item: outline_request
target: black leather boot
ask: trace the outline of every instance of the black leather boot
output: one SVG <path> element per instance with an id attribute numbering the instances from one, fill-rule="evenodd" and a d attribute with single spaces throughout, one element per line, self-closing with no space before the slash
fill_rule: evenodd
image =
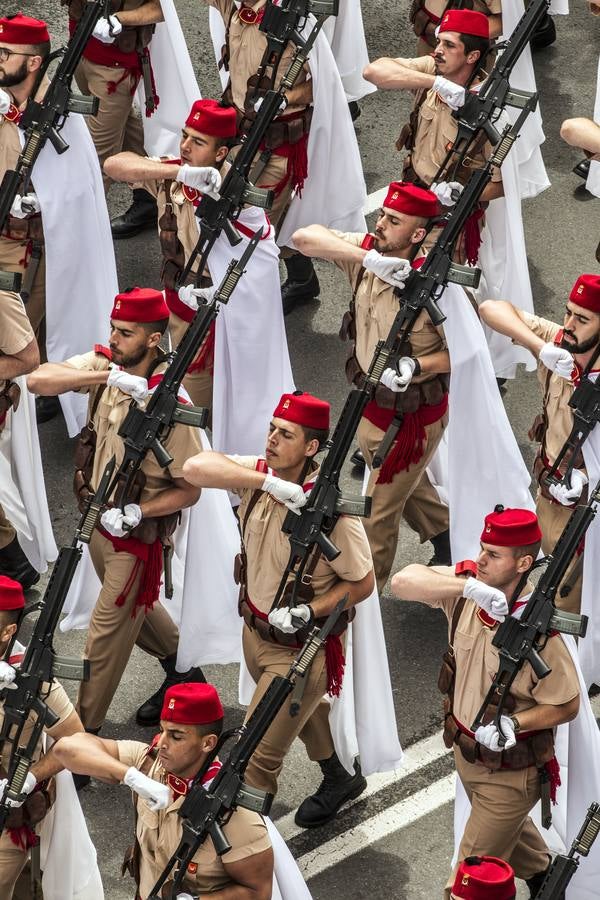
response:
<path id="1" fill-rule="evenodd" d="M 72 776 L 76 791 L 78 792 L 89 785 L 91 781 L 91 776 L 87 774 L 81 774 L 73 773 Z M 88 728 L 85 729 L 86 733 L 94 735 L 98 735 L 100 731 L 100 727 L 94 729 Z"/>
<path id="2" fill-rule="evenodd" d="M 554 43 L 556 39 L 556 27 L 552 16 L 546 13 L 537 27 L 530 41 L 531 49 L 542 49 Z"/>
<path id="3" fill-rule="evenodd" d="M 354 452 L 350 458 L 351 463 L 356 467 L 364 471 L 366 466 L 366 462 L 363 454 L 359 447 Z"/>
<path id="4" fill-rule="evenodd" d="M 61 406 L 58 396 L 39 396 L 35 398 L 36 416 L 36 420 L 37 424 L 42 424 L 52 419 L 58 415 L 61 410 Z"/>
<path id="5" fill-rule="evenodd" d="M 427 565 L 430 566 L 450 566 L 452 561 L 451 557 L 450 538 L 449 529 L 429 539 L 434 549 L 434 554 Z"/>
<path id="6" fill-rule="evenodd" d="M 321 784 L 315 793 L 304 800 L 296 812 L 295 819 L 296 824 L 303 828 L 317 827 L 327 823 L 334 818 L 343 804 L 350 800 L 357 798 L 367 787 L 367 783 L 362 774 L 358 760 L 354 764 L 355 771 L 353 775 L 348 774 L 335 753 L 330 758 L 318 762 L 324 777 Z"/>
<path id="7" fill-rule="evenodd" d="M 287 278 L 281 288 L 283 312 L 286 316 L 296 305 L 309 301 L 319 296 L 320 288 L 318 278 L 313 266 L 312 259 L 301 254 L 296 254 L 283 260 L 287 271 Z"/>
<path id="8" fill-rule="evenodd" d="M 353 122 L 356 121 L 361 114 L 361 110 L 359 106 L 357 101 L 350 101 L 348 104 L 349 111 Z"/>
<path id="9" fill-rule="evenodd" d="M 590 166 L 590 159 L 586 158 L 578 163 L 572 170 L 574 174 L 575 174 L 584 180 L 587 180 L 589 174 Z"/>
<path id="10" fill-rule="evenodd" d="M 10 578 L 20 583 L 25 592 L 40 580 L 40 575 L 30 564 L 19 544 L 16 536 L 10 544 L 0 550 L 0 574 Z"/>
<path id="11" fill-rule="evenodd" d="M 168 688 L 176 684 L 188 682 L 206 682 L 206 678 L 199 667 L 194 667 L 182 674 L 176 671 L 176 654 L 159 661 L 167 676 L 158 690 L 139 707 L 136 714 L 136 721 L 138 725 L 145 727 L 155 726 L 159 724 L 165 693 Z"/>
<path id="12" fill-rule="evenodd" d="M 157 202 L 147 190 L 138 188 L 133 190 L 133 202 L 125 213 L 111 220 L 111 229 L 112 235 L 115 240 L 128 238 L 150 228 L 156 228 L 158 219 Z"/>

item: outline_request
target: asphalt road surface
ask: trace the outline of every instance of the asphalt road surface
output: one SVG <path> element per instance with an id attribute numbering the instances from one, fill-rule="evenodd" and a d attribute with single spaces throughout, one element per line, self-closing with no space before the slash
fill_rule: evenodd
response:
<path id="1" fill-rule="evenodd" d="M 285 765 L 273 814 L 301 867 L 316 900 L 391 897 L 400 900 L 440 897 L 452 853 L 452 765 L 440 739 L 440 698 L 436 688 L 438 661 L 445 643 L 442 616 L 417 605 L 399 605 L 383 594 L 382 607 L 399 733 L 406 752 L 405 766 L 396 773 L 370 779 L 368 792 L 326 828 L 303 833 L 293 825 L 293 809 L 319 782 L 319 767 L 309 762 L 297 741 Z M 536 310 L 543 315 L 559 318 L 573 280 L 582 272 L 599 269 L 593 255 L 600 236 L 600 202 L 575 190 L 581 182 L 570 170 L 581 156 L 561 142 L 558 131 L 563 118 L 592 114 L 600 32 L 600 20 L 592 18 L 580 1 L 568 17 L 556 17 L 558 38 L 554 46 L 534 56 L 546 135 L 544 157 L 553 187 L 524 205 L 524 220 Z M 338 412 L 347 393 L 342 369 L 346 350 L 336 336 L 350 292 L 329 264 L 318 264 L 322 289 L 320 301 L 295 310 L 286 321 L 296 385 L 330 399 Z M 119 877 L 122 854 L 131 837 L 131 810 L 127 790 L 95 783 L 80 795 L 98 855 L 107 898 L 121 900 L 134 896 L 130 883 Z M 402 94 L 373 94 L 364 101 L 357 128 L 368 192 L 375 192 L 400 175 L 399 160 L 393 144 L 411 104 Z M 62 420 L 54 420 L 40 428 L 47 487 L 58 542 L 70 540 L 76 517 L 71 493 L 72 443 L 67 439 Z M 134 710 L 160 684 L 162 672 L 156 662 L 135 649 L 102 731 L 108 737 L 149 739 L 153 734 L 135 727 Z M 371 59 L 386 55 L 411 56 L 415 40 L 407 24 L 408 3 L 370 0 L 362 6 Z M 217 96 L 218 85 L 204 4 L 179 0 L 177 4 L 203 96 Z M 115 244 L 121 287 L 139 284 L 158 286 L 159 248 L 153 232 Z M 526 432 L 540 404 L 535 376 L 522 374 L 507 387 L 504 397 L 514 430 L 528 465 L 534 456 Z M 242 719 L 237 700 L 237 666 L 207 667 L 207 676 L 219 686 L 230 723 Z M 65 13 L 56 0 L 20 3 L 24 12 L 49 20 L 53 37 L 64 36 Z M 411 532 L 403 528 L 398 547 L 396 567 L 430 558 L 430 546 L 420 547 Z M 60 653 L 80 654 L 85 641 L 82 631 L 58 636 L 55 644 Z M 123 211 L 129 198 L 124 190 L 114 188 L 110 196 L 111 213 Z M 465 473 L 464 491 L 472 490 L 471 473 Z"/>

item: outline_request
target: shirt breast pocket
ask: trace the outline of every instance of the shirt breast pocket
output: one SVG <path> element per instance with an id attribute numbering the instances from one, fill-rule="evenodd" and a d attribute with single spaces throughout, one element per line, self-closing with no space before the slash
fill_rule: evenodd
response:
<path id="1" fill-rule="evenodd" d="M 159 819 L 158 812 L 152 811 L 144 800 L 140 799 L 137 805 L 137 832 L 138 840 L 146 842 L 149 837 L 149 832 L 153 835 L 150 840 L 155 841 L 159 825 Z"/>

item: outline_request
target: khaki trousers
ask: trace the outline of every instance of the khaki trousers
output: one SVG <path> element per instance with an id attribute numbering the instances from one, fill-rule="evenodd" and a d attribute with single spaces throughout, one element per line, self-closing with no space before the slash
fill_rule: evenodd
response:
<path id="1" fill-rule="evenodd" d="M 273 153 L 270 158 L 264 170 L 254 183 L 257 187 L 266 188 L 273 188 L 279 184 L 286 175 L 288 160 Z M 269 219 L 274 227 L 278 231 L 290 200 L 292 191 L 290 181 L 275 198 L 272 208 L 267 211 Z M 240 147 L 236 146 L 229 155 L 234 159 L 239 151 Z M 259 156 L 256 156 L 253 167 L 258 164 Z"/>
<path id="2" fill-rule="evenodd" d="M 95 530 L 90 545 L 90 555 L 96 572 L 103 584 L 91 618 L 84 655 L 90 662 L 90 680 L 80 685 L 77 708 L 86 729 L 96 729 L 102 725 L 115 692 L 122 678 L 134 644 L 161 660 L 176 653 L 178 644 L 178 629 L 164 608 L 158 601 L 148 613 L 134 606 L 141 576 L 141 571 L 134 581 L 122 607 L 117 606 L 115 601 L 127 583 L 137 559 L 129 553 L 115 551 L 110 541 Z"/>
<path id="3" fill-rule="evenodd" d="M 0 549 L 3 549 L 9 545 L 14 539 L 16 535 L 16 531 L 6 516 L 3 508 L 0 504 Z"/>
<path id="4" fill-rule="evenodd" d="M 363 521 L 372 552 L 375 572 L 379 591 L 383 590 L 391 571 L 397 547 L 400 523 L 407 502 L 421 483 L 424 472 L 438 445 L 447 422 L 447 415 L 426 428 L 423 456 L 418 463 L 410 465 L 408 469 L 395 474 L 391 484 L 378 484 L 379 470 L 372 470 L 366 493 L 372 497 L 371 515 Z M 411 508 L 411 517 L 414 523 L 416 518 L 419 498 L 424 499 L 432 520 L 421 520 L 421 527 L 433 537 L 449 528 L 447 508 L 438 500 L 434 501 L 432 494 L 434 490 L 427 480 Z M 357 437 L 360 448 L 369 467 L 384 435 L 383 431 L 363 417 L 358 428 Z M 433 521 L 438 530 L 432 531 Z"/>
<path id="5" fill-rule="evenodd" d="M 113 68 L 93 63 L 84 58 L 77 67 L 75 78 L 78 86 L 83 94 L 95 96 L 99 99 L 98 115 L 85 117 L 97 152 L 101 168 L 108 157 L 123 151 L 130 151 L 143 156 L 145 152 L 142 121 L 138 113 L 134 111 L 132 106 L 136 83 L 129 74 L 121 81 L 124 70 L 120 68 Z M 103 173 L 105 191 L 109 188 L 112 180 Z M 117 86 L 111 94 L 108 90 L 109 82 Z"/>
<path id="6" fill-rule="evenodd" d="M 467 763 L 455 748 L 455 762 L 457 771 L 471 804 L 471 812 L 464 831 L 458 853 L 458 862 L 472 855 L 490 855 L 504 859 L 513 867 L 518 878 L 528 879 L 546 869 L 550 860 L 550 852 L 540 833 L 529 817 L 529 813 L 540 798 L 540 778 L 535 766 L 519 770 L 500 770 L 492 773 L 482 765 Z M 456 868 L 446 885 L 445 897 L 449 899 Z"/>
<path id="7" fill-rule="evenodd" d="M 275 794 L 277 790 L 277 779 L 283 765 L 283 760 L 295 738 L 299 737 L 305 745 L 308 756 L 313 761 L 328 759 L 335 752 L 328 719 L 330 706 L 325 697 L 327 686 L 325 652 L 322 648 L 317 654 L 309 672 L 298 715 L 292 718 L 289 712 L 289 699 L 285 702 L 251 759 L 246 771 L 245 780 L 249 785 Z M 287 673 L 298 652 L 296 648 L 287 648 L 262 639 L 245 624 L 243 630 L 243 648 L 246 664 L 257 686 L 247 713 L 247 719 L 251 714 L 274 678 Z"/>
<path id="8" fill-rule="evenodd" d="M 213 376 L 209 368 L 186 374 L 183 380 L 183 384 L 195 406 L 205 407 L 212 411 Z M 176 349 L 187 330 L 188 324 L 178 316 L 170 314 L 169 329 L 172 347 Z"/>
<path id="9" fill-rule="evenodd" d="M 30 295 L 25 307 L 29 320 L 37 338 L 43 363 L 46 359 L 45 354 L 45 257 L 43 251 L 42 256 L 33 283 Z M 24 274 L 27 268 L 24 262 L 27 252 L 27 241 L 23 242 L 12 240 L 5 237 L 0 237 L 0 270 Z M 6 292 L 0 291 L 0 303 L 5 302 L 3 298 Z"/>
<path id="10" fill-rule="evenodd" d="M 24 851 L 13 843 L 7 831 L 0 836 L 0 900 L 31 900 L 31 876 L 28 865 L 25 869 L 29 856 L 29 851 Z"/>
<path id="11" fill-rule="evenodd" d="M 563 506 L 557 503 L 553 503 L 542 496 L 539 490 L 536 499 L 536 511 L 543 536 L 542 543 L 543 552 L 547 554 L 551 552 L 573 512 L 573 508 Z M 555 603 L 558 608 L 570 612 L 579 613 L 581 608 L 582 574 L 579 574 L 568 594 L 563 598 L 559 590 L 556 595 Z M 565 579 L 570 582 L 570 574 L 572 570 L 570 566 Z M 582 558 L 576 557 L 582 564 Z"/>

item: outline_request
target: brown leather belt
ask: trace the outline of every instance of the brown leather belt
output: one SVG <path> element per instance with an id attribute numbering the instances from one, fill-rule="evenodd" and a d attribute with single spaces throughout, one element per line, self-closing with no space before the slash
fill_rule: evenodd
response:
<path id="1" fill-rule="evenodd" d="M 520 770 L 532 766 L 542 766 L 554 757 L 554 740 L 552 728 L 517 736 L 517 744 L 509 749 L 498 752 L 490 750 L 476 741 L 471 732 L 456 719 L 452 713 L 448 713 L 445 719 L 443 737 L 445 746 L 451 748 L 456 745 L 465 761 L 472 764 L 478 763 L 493 771 L 504 769 Z"/>
<path id="2" fill-rule="evenodd" d="M 11 216 L 9 216 L 5 225 L 0 234 L 3 237 L 17 241 L 22 241 L 33 240 L 39 242 L 44 242 L 44 236 L 41 215 L 35 214 L 27 218 L 22 219 Z"/>
<path id="3" fill-rule="evenodd" d="M 248 598 L 241 598 L 238 608 L 241 616 L 248 627 L 256 632 L 260 638 L 274 644 L 298 649 L 302 647 L 308 635 L 314 626 L 323 623 L 326 619 L 315 619 L 313 623 L 291 634 L 287 634 L 275 628 L 269 623 L 267 618 L 262 618 L 255 607 L 249 603 Z M 333 635 L 339 635 L 346 631 L 347 625 L 354 617 L 356 611 L 352 608 L 342 614 L 332 632 Z"/>

